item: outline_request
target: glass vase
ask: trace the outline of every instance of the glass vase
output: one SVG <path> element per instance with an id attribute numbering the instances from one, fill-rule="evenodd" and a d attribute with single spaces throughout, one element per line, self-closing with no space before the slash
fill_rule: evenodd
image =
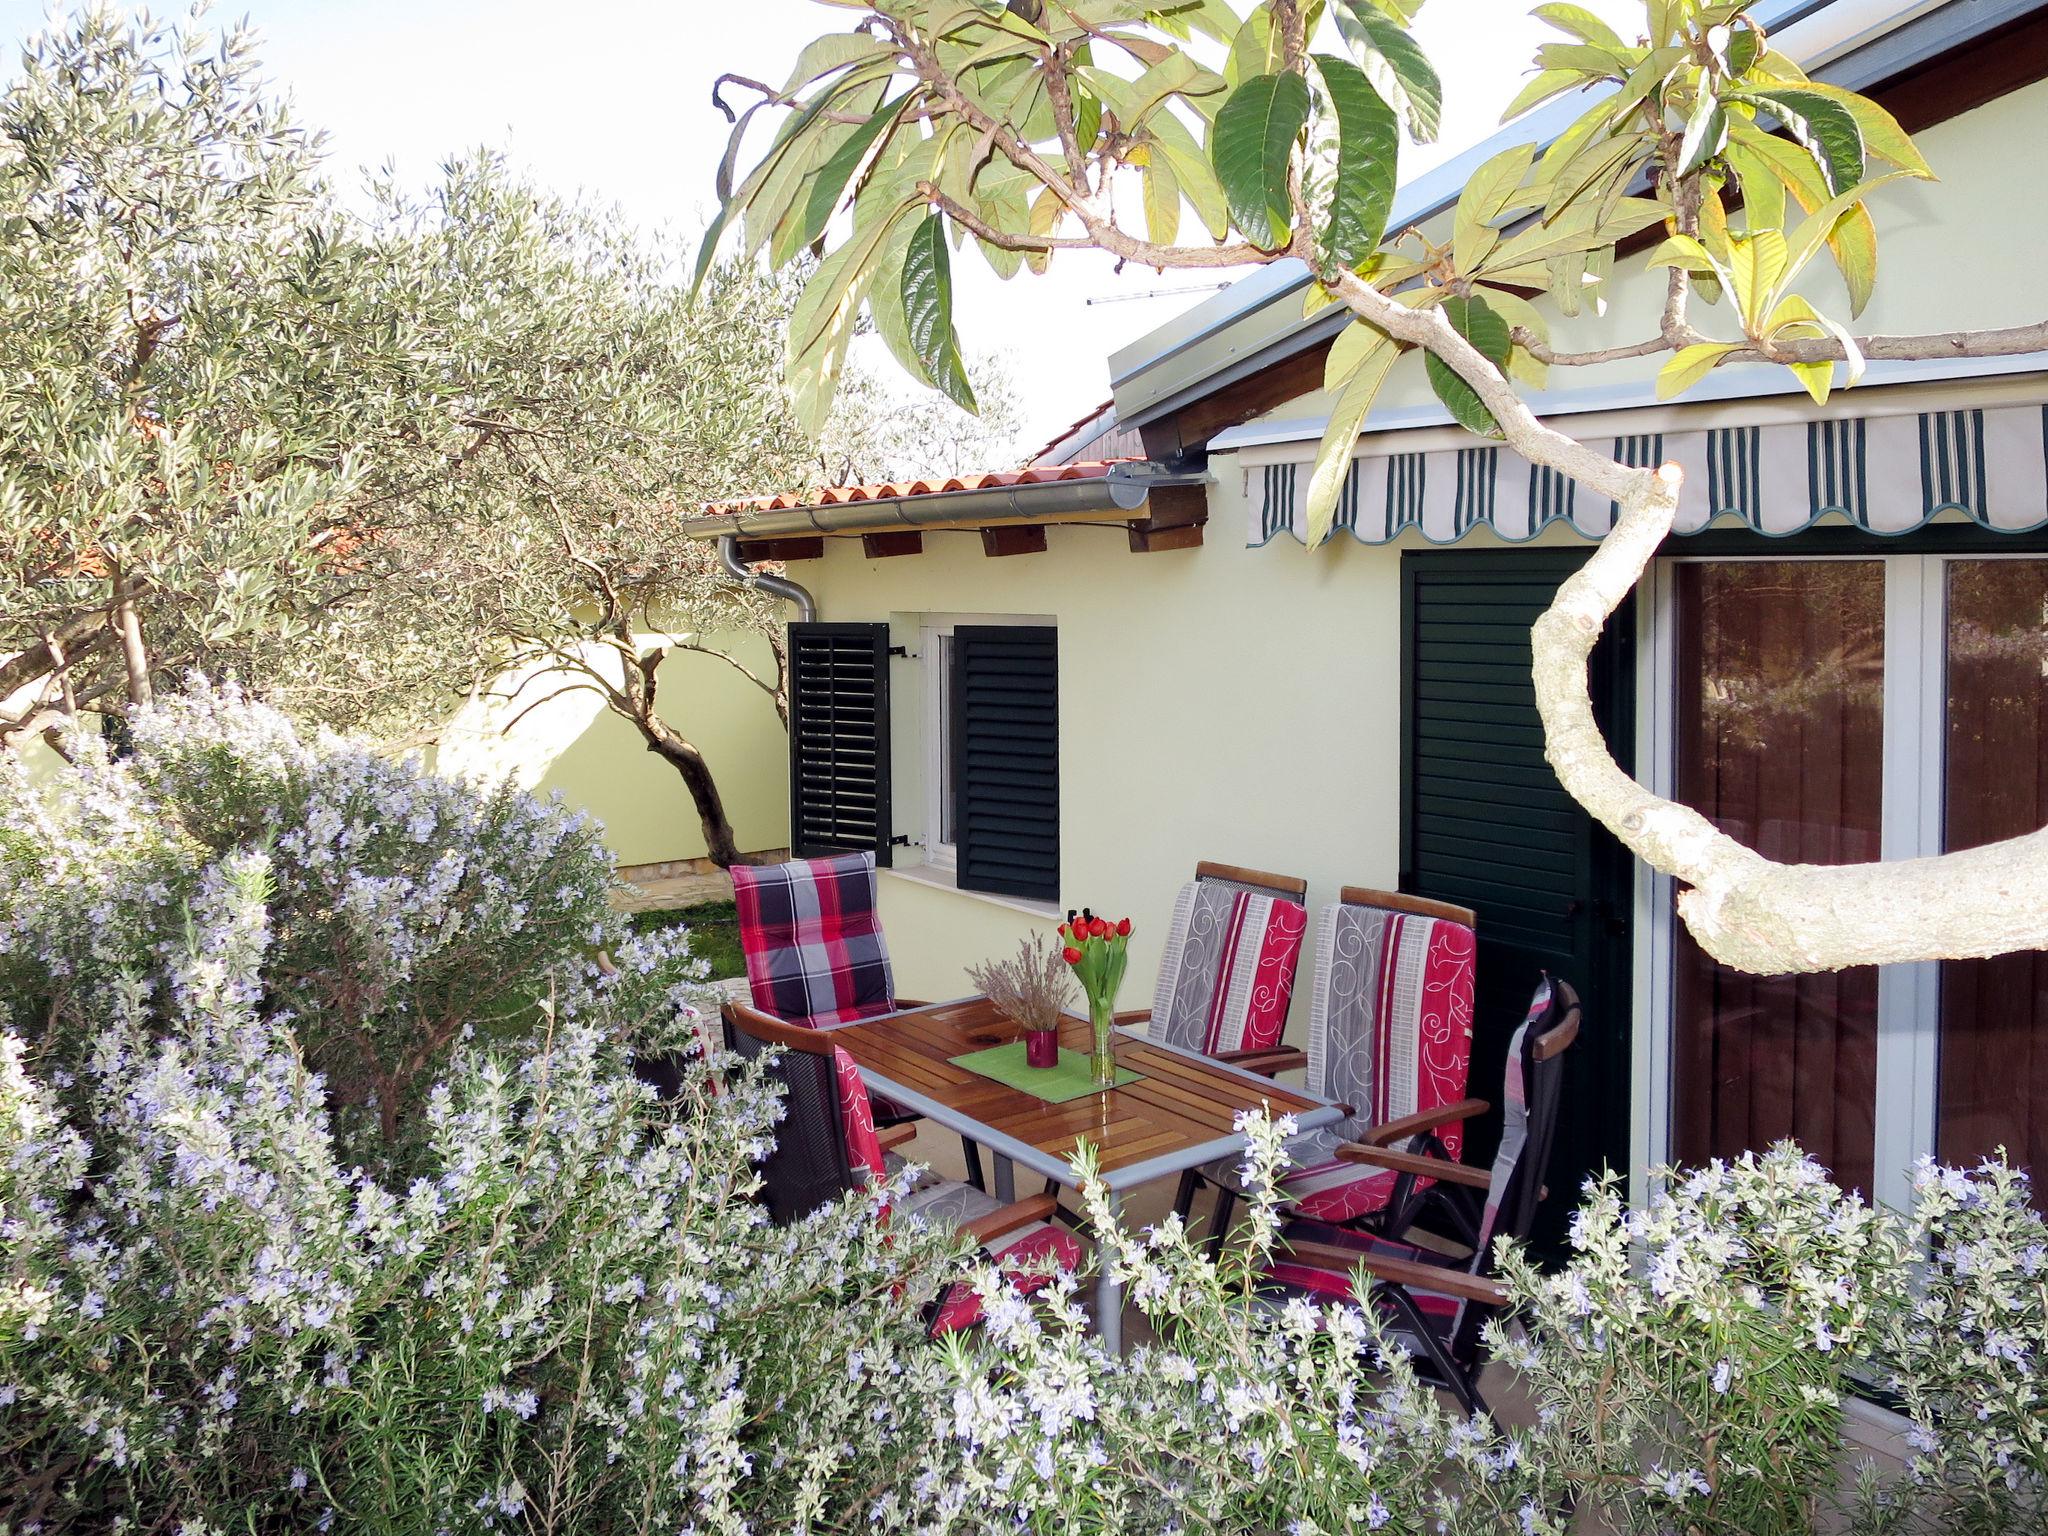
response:
<path id="1" fill-rule="evenodd" d="M 1113 1008 L 1111 998 L 1090 999 L 1090 1016 L 1093 1032 L 1092 1070 L 1094 1084 L 1099 1088 L 1115 1087 L 1117 1070 L 1114 1055 Z"/>

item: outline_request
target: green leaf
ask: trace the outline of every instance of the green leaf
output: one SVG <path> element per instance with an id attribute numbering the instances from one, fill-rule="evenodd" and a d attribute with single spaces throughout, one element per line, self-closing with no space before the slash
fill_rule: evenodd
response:
<path id="1" fill-rule="evenodd" d="M 1508 322 L 1482 298 L 1451 295 L 1441 305 L 1453 328 L 1499 368 L 1505 366 L 1512 343 Z M 1433 391 L 1458 422 L 1480 436 L 1501 437 L 1501 427 L 1473 389 L 1451 366 L 1432 352 L 1425 355 L 1425 365 Z"/>
<path id="2" fill-rule="evenodd" d="M 1729 76 L 1738 78 L 1746 74 L 1757 60 L 1764 47 L 1762 34 L 1744 18 L 1745 24 L 1731 35 L 1726 55 L 1726 69 Z"/>
<path id="3" fill-rule="evenodd" d="M 1750 228 L 1783 227 L 1785 216 L 1785 186 L 1771 167 L 1751 150 L 1732 141 L 1723 151 L 1724 162 L 1740 183 L 1745 214 Z"/>
<path id="4" fill-rule="evenodd" d="M 785 370 L 794 416 L 805 431 L 815 435 L 829 415 L 836 384 L 867 288 L 875 276 L 875 262 L 902 217 L 917 205 L 906 203 L 888 214 L 863 223 L 857 220 L 854 233 L 820 263 L 794 305 L 788 329 Z"/>
<path id="5" fill-rule="evenodd" d="M 1870 98 L 1824 82 L 1808 81 L 1798 86 L 1801 92 L 1834 101 L 1850 112 L 1860 130 L 1867 151 L 1901 170 L 1926 179 L 1934 179 L 1931 167 L 1911 138 L 1890 113 Z"/>
<path id="6" fill-rule="evenodd" d="M 1142 191 L 1149 240 L 1158 245 L 1172 245 L 1177 238 L 1182 206 L 1181 192 L 1168 160 L 1164 155 L 1157 155 L 1142 168 Z"/>
<path id="7" fill-rule="evenodd" d="M 1598 78 L 1625 80 L 1640 60 L 1635 56 L 1640 50 L 1619 54 L 1585 44 L 1546 43 L 1539 46 L 1536 62 L 1545 69 L 1575 69 Z"/>
<path id="8" fill-rule="evenodd" d="M 1695 173 L 1722 149 L 1726 136 L 1726 112 L 1719 98 L 1710 92 L 1703 91 L 1689 116 L 1680 147 L 1678 175 L 1684 177 Z"/>
<path id="9" fill-rule="evenodd" d="M 1796 294 L 1786 296 L 1772 313 L 1767 333 L 1773 339 L 1816 339 L 1820 336 L 1831 336 L 1842 346 L 1846 368 L 1843 388 L 1852 388 L 1862 380 L 1868 364 L 1853 337 L 1846 329 L 1823 315 L 1804 298 Z M 1833 363 L 1815 361 L 1808 363 L 1789 363 L 1785 365 L 1801 380 L 1817 403 L 1824 404 L 1833 382 Z M 1805 337 L 1796 338 L 1783 334 L 1790 331 L 1805 332 Z"/>
<path id="10" fill-rule="evenodd" d="M 1177 49 L 1158 64 L 1144 71 L 1135 80 L 1127 81 L 1094 66 L 1077 71 L 1117 115 L 1120 127 L 1127 133 L 1137 129 L 1160 106 L 1176 95 L 1189 102 L 1198 111 L 1206 112 L 1228 88 L 1224 78 Z"/>
<path id="11" fill-rule="evenodd" d="M 1774 303 L 1779 286 L 1787 275 L 1788 247 L 1783 231 L 1766 227 L 1750 234 L 1731 238 L 1728 275 L 1746 331 L 1753 330 L 1761 321 L 1765 309 Z"/>
<path id="12" fill-rule="evenodd" d="M 1682 348 L 1663 364 L 1657 376 L 1656 392 L 1659 399 L 1668 399 L 1680 394 L 1706 376 L 1721 358 L 1740 347 L 1740 343 L 1701 343 Z"/>
<path id="13" fill-rule="evenodd" d="M 888 240 L 875 262 L 875 275 L 869 289 L 867 305 L 876 333 L 880 336 L 901 368 L 909 375 L 929 387 L 933 382 L 910 337 L 903 293 L 903 265 L 910 240 L 922 225 L 902 220 L 895 225 Z"/>
<path id="14" fill-rule="evenodd" d="M 1767 92 L 1751 90 L 1741 97 L 1774 112 L 1794 138 L 1813 155 L 1826 180 L 1830 193 L 1838 194 L 1854 187 L 1864 176 L 1864 139 L 1853 112 L 1836 100 L 1804 88 L 1776 87 Z"/>
<path id="15" fill-rule="evenodd" d="M 1144 130 L 1155 153 L 1164 154 L 1183 193 L 1213 238 L 1220 241 L 1228 236 L 1230 223 L 1228 202 L 1211 163 L 1186 126 L 1171 112 L 1156 112 L 1147 121 Z"/>
<path id="16" fill-rule="evenodd" d="M 1361 69 L 1347 60 L 1319 53 L 1314 58 L 1338 119 L 1338 157 L 1323 247 L 1329 261 L 1352 268 L 1376 248 L 1385 231 L 1396 187 L 1399 144 L 1399 127 L 1394 111 L 1373 88 Z"/>
<path id="17" fill-rule="evenodd" d="M 1598 207 L 1589 203 L 1576 204 L 1548 223 L 1534 224 L 1498 245 L 1484 268 L 1489 276 L 1499 280 L 1502 269 L 1564 255 L 1586 252 L 1609 246 L 1641 229 L 1664 220 L 1669 211 L 1654 199 L 1622 198 L 1610 216 L 1603 218 Z"/>
<path id="18" fill-rule="evenodd" d="M 1587 83 L 1588 78 L 1584 71 L 1568 69 L 1551 69 L 1541 71 L 1525 85 L 1502 113 L 1500 121 L 1504 123 L 1546 100 Z"/>
<path id="19" fill-rule="evenodd" d="M 1557 29 L 1600 47 L 1619 50 L 1626 46 L 1621 37 L 1596 15 L 1580 6 L 1568 4 L 1544 4 L 1536 7 L 1532 14 Z"/>
<path id="20" fill-rule="evenodd" d="M 800 226 L 801 232 L 795 243 L 799 247 L 811 245 L 824 232 L 842 196 L 876 143 L 898 118 L 910 96 L 906 92 L 876 112 L 845 141 L 817 173 L 807 196 Z"/>
<path id="21" fill-rule="evenodd" d="M 1782 187 L 1790 193 L 1808 213 L 1828 201 L 1827 185 L 1812 159 L 1796 145 L 1768 133 L 1739 117 L 1731 121 L 1731 139 L 1776 174 Z M 1861 313 L 1873 293 L 1877 266 L 1876 230 L 1868 211 L 1859 205 L 1836 221 L 1827 242 L 1848 291 L 1852 316 Z"/>
<path id="22" fill-rule="evenodd" d="M 1253 244 L 1275 249 L 1285 244 L 1291 220 L 1288 192 L 1288 166 L 1296 139 L 1307 120 L 1310 97 L 1303 77 L 1291 73 L 1259 75 L 1239 86 L 1219 110 L 1214 125 L 1210 155 L 1236 225 Z"/>
<path id="23" fill-rule="evenodd" d="M 1334 404 L 1314 462 L 1307 492 L 1305 543 L 1313 550 L 1326 540 L 1330 533 L 1358 434 L 1373 402 L 1401 351 L 1391 338 L 1360 321 L 1339 335 L 1340 342 L 1354 330 L 1371 333 L 1356 345 L 1356 356 Z"/>
<path id="24" fill-rule="evenodd" d="M 1224 75 L 1227 84 L 1235 89 L 1260 76 L 1281 72 L 1285 60 L 1282 47 L 1283 37 L 1273 29 L 1271 11 L 1263 5 L 1255 9 L 1236 34 L 1226 59 Z"/>
<path id="25" fill-rule="evenodd" d="M 824 76 L 855 63 L 894 55 L 893 44 L 860 32 L 822 34 L 805 46 L 779 94 L 782 99 L 792 98 L 802 89 Z"/>
<path id="26" fill-rule="evenodd" d="M 977 410 L 953 324 L 949 249 L 945 239 L 943 215 L 933 214 L 917 225 L 904 254 L 901 291 L 908 339 L 931 381 L 954 402 L 970 412 Z"/>
<path id="27" fill-rule="evenodd" d="M 1485 301 L 1499 313 L 1511 330 L 1524 329 L 1540 341 L 1549 342 L 1548 320 L 1535 305 L 1518 293 L 1509 290 L 1488 288 L 1484 290 Z M 1509 374 L 1536 388 L 1546 387 L 1548 380 L 1548 368 L 1518 343 L 1510 353 L 1507 363 Z"/>
<path id="28" fill-rule="evenodd" d="M 1885 184 L 1907 178 L 1911 173 L 1893 170 L 1862 182 L 1833 198 L 1811 213 L 1789 236 L 1789 267 L 1795 276 L 1834 234 L 1844 215 Z"/>
<path id="29" fill-rule="evenodd" d="M 1335 18 L 1341 33 L 1357 55 L 1363 71 L 1379 93 L 1404 118 L 1411 138 L 1418 143 L 1433 142 L 1439 129 L 1442 103 L 1442 83 L 1424 52 L 1404 28 L 1377 9 L 1356 0 L 1335 0 Z"/>
<path id="30" fill-rule="evenodd" d="M 1518 196 L 1535 155 L 1535 144 L 1516 145 L 1488 159 L 1472 173 L 1460 194 L 1454 216 L 1453 260 L 1460 273 L 1475 272 L 1499 239 L 1493 222 L 1519 201 Z"/>

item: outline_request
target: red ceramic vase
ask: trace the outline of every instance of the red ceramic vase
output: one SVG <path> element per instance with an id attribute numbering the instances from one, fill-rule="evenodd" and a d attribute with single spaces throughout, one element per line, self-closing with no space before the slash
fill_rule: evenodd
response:
<path id="1" fill-rule="evenodd" d="M 1058 1030 L 1027 1030 L 1024 1035 L 1027 1063 L 1034 1068 L 1051 1068 L 1059 1064 Z"/>

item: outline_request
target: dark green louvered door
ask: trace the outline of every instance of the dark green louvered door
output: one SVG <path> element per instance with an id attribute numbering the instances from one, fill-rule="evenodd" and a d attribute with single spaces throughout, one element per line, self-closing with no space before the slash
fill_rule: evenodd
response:
<path id="1" fill-rule="evenodd" d="M 1549 1182 L 1554 1195 L 1539 1229 L 1554 1238 L 1582 1178 L 1601 1166 L 1627 1167 L 1630 1100 L 1631 878 L 1627 853 L 1567 796 L 1546 762 L 1530 676 L 1529 630 L 1563 578 L 1584 562 L 1582 550 L 1488 550 L 1408 553 L 1403 560 L 1403 890 L 1473 908 L 1479 917 L 1472 1093 L 1497 1102 L 1507 1044 L 1541 971 L 1570 980 L 1585 1000 L 1585 1028 L 1571 1061 Z M 1591 668 L 1596 711 L 1625 766 L 1633 737 L 1632 612 L 1625 609 L 1610 626 Z M 1498 1139 L 1498 1111 L 1467 1141 L 1466 1158 L 1488 1163 Z"/>

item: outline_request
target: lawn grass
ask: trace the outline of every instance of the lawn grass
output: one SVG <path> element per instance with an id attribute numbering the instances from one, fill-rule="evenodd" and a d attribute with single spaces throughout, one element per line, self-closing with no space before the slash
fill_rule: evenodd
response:
<path id="1" fill-rule="evenodd" d="M 710 962 L 712 979 L 725 979 L 745 975 L 745 963 L 739 937 L 735 902 L 727 900 L 702 903 L 686 907 L 637 912 L 631 915 L 630 921 L 636 933 L 685 925 L 689 928 L 692 953 Z"/>

